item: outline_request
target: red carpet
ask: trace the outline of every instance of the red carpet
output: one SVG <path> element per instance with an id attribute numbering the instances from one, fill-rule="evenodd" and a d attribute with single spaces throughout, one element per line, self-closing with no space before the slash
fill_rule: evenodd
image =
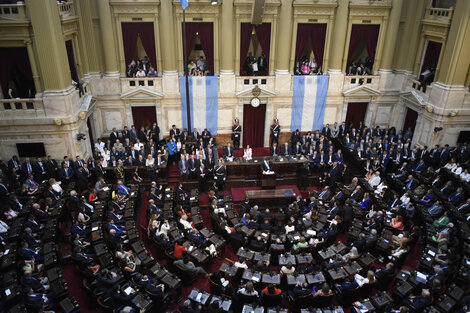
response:
<path id="1" fill-rule="evenodd" d="M 95 301 L 91 298 L 88 295 L 83 287 L 82 282 L 83 278 L 76 268 L 74 264 L 68 264 L 63 267 L 63 277 L 67 283 L 70 295 L 74 297 L 77 301 L 79 305 L 80 312 L 87 313 L 98 313 L 103 312 L 97 305 Z"/>

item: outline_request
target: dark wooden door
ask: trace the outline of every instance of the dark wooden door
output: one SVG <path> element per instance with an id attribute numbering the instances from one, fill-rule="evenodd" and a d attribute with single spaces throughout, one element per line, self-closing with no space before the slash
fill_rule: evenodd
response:
<path id="1" fill-rule="evenodd" d="M 368 104 L 367 102 L 360 102 L 356 103 L 354 102 L 350 102 L 349 104 L 348 102 L 348 106 L 345 123 L 350 123 L 351 127 L 358 127 L 360 121 L 364 122 L 365 117 Z"/>
<path id="2" fill-rule="evenodd" d="M 266 104 L 261 104 L 255 108 L 250 105 L 252 104 L 244 104 L 243 123 L 243 146 L 250 145 L 250 147 L 264 147 L 264 132 L 265 124 Z"/>
<path id="3" fill-rule="evenodd" d="M 141 126 L 148 127 L 150 127 L 156 120 L 156 111 L 154 106 L 143 106 L 141 107 L 132 107 L 132 112 L 134 124 L 136 127 L 136 129 L 140 129 Z"/>

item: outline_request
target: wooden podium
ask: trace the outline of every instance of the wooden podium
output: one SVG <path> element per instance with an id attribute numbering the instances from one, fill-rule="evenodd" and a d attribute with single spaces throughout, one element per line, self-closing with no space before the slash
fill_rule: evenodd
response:
<path id="1" fill-rule="evenodd" d="M 261 175 L 261 185 L 262 189 L 274 189 L 276 186 L 276 175 L 275 173 L 273 174 L 268 174 L 270 175 L 262 174 Z"/>

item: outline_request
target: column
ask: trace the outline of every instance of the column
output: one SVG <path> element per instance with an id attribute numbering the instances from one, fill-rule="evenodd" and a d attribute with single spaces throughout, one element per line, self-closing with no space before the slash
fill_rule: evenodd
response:
<path id="1" fill-rule="evenodd" d="M 220 71 L 221 75 L 234 75 L 234 47 L 233 43 L 234 39 L 233 14 L 233 0 L 224 0 L 222 3 L 221 26 L 220 41 L 220 46 L 221 64 Z"/>
<path id="2" fill-rule="evenodd" d="M 115 37 L 113 29 L 112 17 L 111 12 L 111 8 L 108 0 L 100 0 L 102 1 L 97 1 L 98 5 L 99 20 L 100 24 L 102 48 L 103 50 L 106 76 L 113 77 L 119 77 L 119 69 L 117 59 L 117 49 L 115 43 Z"/>
<path id="3" fill-rule="evenodd" d="M 175 36 L 174 25 L 174 16 L 172 4 L 172 1 L 160 1 L 159 23 L 159 27 L 161 43 L 161 47 L 163 71 L 164 75 L 170 73 L 176 75 L 176 58 L 175 40 L 182 40 L 180 36 Z"/>
<path id="4" fill-rule="evenodd" d="M 289 62 L 292 40 L 292 0 L 284 0 L 281 5 L 279 22 L 278 31 L 278 35 L 276 43 L 277 50 L 276 51 L 276 61 L 275 74 L 289 74 Z"/>
<path id="5" fill-rule="evenodd" d="M 33 75 L 33 79 L 36 91 L 36 93 L 40 93 L 42 91 L 42 87 L 41 82 L 39 78 L 39 75 L 36 63 L 36 61 L 31 40 L 27 40 L 25 43 L 27 48 L 27 51 L 31 67 L 32 75 Z"/>
<path id="6" fill-rule="evenodd" d="M 399 44 L 398 55 L 399 57 L 398 68 L 406 70 L 412 72 L 418 49 L 419 38 L 421 34 L 421 20 L 424 14 L 426 6 L 429 1 L 423 0 L 418 0 L 414 3 L 406 0 L 407 8 L 407 19 L 405 24 L 405 28 L 402 37 L 402 39 Z"/>
<path id="7" fill-rule="evenodd" d="M 381 63 L 381 70 L 386 70 L 390 71 L 392 68 L 396 45 L 398 35 L 398 31 L 400 22 L 401 12 L 403 0 L 393 0 L 392 7 L 389 18 L 389 23 L 387 28 L 387 32 L 385 37 L 384 50 Z"/>
<path id="8" fill-rule="evenodd" d="M 330 52 L 329 67 L 329 71 L 340 72 L 342 71 L 342 64 L 345 47 L 348 25 L 348 20 L 349 0 L 338 0 L 338 6 L 336 10 L 332 41 L 329 43 L 331 47 Z"/>
<path id="9" fill-rule="evenodd" d="M 87 63 L 87 67 L 84 72 L 85 75 L 91 72 L 99 72 L 99 65 L 98 48 L 95 39 L 92 17 L 92 9 L 91 11 L 92 3 L 88 0 L 81 0 L 79 1 L 75 1 L 76 8 L 80 17 L 81 24 L 79 23 L 81 29 L 78 40 L 83 42 L 82 48 L 83 46 L 85 49 L 84 54 L 86 58 Z"/>
<path id="10" fill-rule="evenodd" d="M 437 75 L 436 81 L 438 81 L 447 85 L 455 85 L 464 86 L 468 69 L 464 64 L 468 64 L 468 60 L 470 59 L 470 23 L 469 19 L 470 11 L 470 2 L 466 0 L 457 0 L 457 1 L 453 15 L 450 28 L 446 43 L 441 51 L 441 58 L 440 71 Z"/>
<path id="11" fill-rule="evenodd" d="M 31 20 L 32 28 L 34 32 L 34 43 L 36 47 L 40 71 L 40 75 L 42 79 L 44 90 L 61 90 L 66 88 L 71 85 L 71 80 L 64 38 L 62 32 L 62 27 L 56 0 L 45 0 L 43 1 L 29 0 L 25 3 Z M 28 48 L 28 54 L 30 55 L 32 51 Z"/>

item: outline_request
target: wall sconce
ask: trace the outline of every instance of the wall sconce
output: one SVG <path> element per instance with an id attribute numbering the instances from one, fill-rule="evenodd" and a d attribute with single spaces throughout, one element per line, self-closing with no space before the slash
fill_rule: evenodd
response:
<path id="1" fill-rule="evenodd" d="M 55 125 L 60 126 L 62 125 L 62 120 L 59 118 L 55 118 L 54 121 Z"/>
<path id="2" fill-rule="evenodd" d="M 82 120 L 85 120 L 87 112 L 83 111 L 82 110 L 79 114 L 79 118 Z"/>
<path id="3" fill-rule="evenodd" d="M 453 117 L 457 116 L 459 112 L 455 110 L 451 110 L 448 115 L 448 117 Z"/>

